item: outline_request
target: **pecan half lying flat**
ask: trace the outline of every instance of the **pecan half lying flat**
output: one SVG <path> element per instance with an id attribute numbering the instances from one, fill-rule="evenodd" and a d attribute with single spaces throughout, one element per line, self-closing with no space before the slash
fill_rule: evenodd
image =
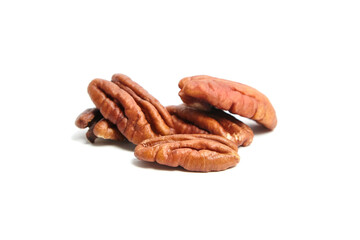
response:
<path id="1" fill-rule="evenodd" d="M 94 144 L 96 138 L 100 138 L 113 140 L 118 141 L 124 141 L 125 137 L 120 133 L 116 126 L 108 121 L 109 120 L 104 119 L 100 112 L 97 108 L 88 108 L 78 116 L 75 122 L 76 126 L 83 129 L 88 127 L 89 129 L 86 134 L 87 139 Z"/>
<path id="2" fill-rule="evenodd" d="M 174 132 L 172 120 L 171 116 L 163 106 L 143 88 L 128 77 L 122 74 L 115 74 L 112 78 L 112 82 L 101 79 L 95 79 L 88 85 L 88 92 L 95 105 L 100 111 L 104 118 L 115 124 L 121 133 L 130 141 L 135 144 L 137 144 L 146 139 L 162 135 L 172 134 Z"/>
<path id="3" fill-rule="evenodd" d="M 204 75 L 198 75 L 200 76 L 187 77 L 180 80 L 179 85 L 181 89 L 179 95 L 184 103 L 195 106 L 201 106 L 206 107 L 213 106 L 219 109 L 227 110 L 232 113 L 245 117 L 253 119 L 264 126 L 269 129 L 274 129 L 277 124 L 277 120 L 275 111 L 272 105 L 266 96 L 257 90 L 249 86 L 240 83 Z"/>
<path id="4" fill-rule="evenodd" d="M 180 166 L 190 171 L 199 171 L 203 172 L 216 171 L 220 171 L 234 166 L 239 162 L 240 158 L 237 152 L 237 147 L 235 143 L 223 137 L 210 134 L 175 134 L 148 139 L 139 144 L 135 149 L 135 155 L 138 159 L 150 162 L 156 162 L 160 164 L 175 167 Z"/>
<path id="5" fill-rule="evenodd" d="M 170 106 L 166 107 L 166 108 L 173 118 L 174 126 L 176 133 L 182 134 L 203 133 L 208 133 L 222 136 L 234 142 L 239 146 L 248 146 L 252 142 L 254 134 L 250 127 L 234 117 L 228 114 L 221 110 L 215 109 L 208 111 L 203 111 L 183 104 L 176 106 Z"/>

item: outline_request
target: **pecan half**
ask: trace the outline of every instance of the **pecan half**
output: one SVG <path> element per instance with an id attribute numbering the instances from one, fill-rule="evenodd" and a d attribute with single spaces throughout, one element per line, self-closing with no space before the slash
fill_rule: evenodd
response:
<path id="1" fill-rule="evenodd" d="M 97 122 L 102 118 L 103 118 L 98 108 L 89 108 L 84 111 L 76 118 L 75 125 L 79 128 L 83 129 L 90 126 L 91 125 L 95 122 Z"/>
<path id="2" fill-rule="evenodd" d="M 96 137 L 106 139 L 118 141 L 125 141 L 126 139 L 120 132 L 114 124 L 103 118 L 93 126 L 92 130 L 94 134 Z"/>
<path id="3" fill-rule="evenodd" d="M 88 108 L 78 116 L 75 122 L 76 126 L 83 129 L 88 127 L 89 129 L 86 134 L 87 139 L 92 143 L 95 143 L 96 138 L 100 138 L 118 141 L 124 141 L 125 137 L 120 133 L 116 126 L 107 120 L 103 118 L 98 108 Z"/>
<path id="4" fill-rule="evenodd" d="M 167 106 L 166 108 L 173 118 L 174 126 L 176 133 L 184 134 L 201 133 L 208 133 L 222 136 L 234 142 L 239 146 L 248 146 L 252 142 L 254 134 L 250 127 L 234 117 L 228 114 L 221 110 L 215 109 L 211 109 L 210 111 L 206 111 L 200 110 L 183 104 L 176 106 Z"/>
<path id="5" fill-rule="evenodd" d="M 240 83 L 222 79 L 204 75 L 198 75 L 200 76 L 187 77 L 180 80 L 179 84 L 180 90 L 179 95 L 184 103 L 195 106 L 200 106 L 205 107 L 213 106 L 219 109 L 227 110 L 232 113 L 255 120 L 256 121 L 271 130 L 275 128 L 277 124 L 277 120 L 275 110 L 267 97 L 257 90 L 249 86 Z"/>
<path id="6" fill-rule="evenodd" d="M 146 139 L 162 135 L 172 134 L 174 132 L 172 120 L 171 116 L 163 106 L 143 88 L 128 77 L 121 74 L 115 74 L 112 78 L 112 82 L 101 79 L 95 79 L 88 85 L 88 92 L 96 107 L 100 109 L 101 114 L 112 123 L 116 125 L 120 132 L 130 141 L 135 144 L 137 144 Z"/>
<path id="7" fill-rule="evenodd" d="M 223 137 L 210 134 L 175 134 L 148 139 L 139 144 L 135 149 L 135 155 L 138 159 L 150 162 L 156 162 L 160 164 L 175 167 L 180 166 L 190 171 L 197 171 L 204 172 L 225 170 L 236 165 L 241 160 L 237 152 L 237 147 L 235 143 Z"/>

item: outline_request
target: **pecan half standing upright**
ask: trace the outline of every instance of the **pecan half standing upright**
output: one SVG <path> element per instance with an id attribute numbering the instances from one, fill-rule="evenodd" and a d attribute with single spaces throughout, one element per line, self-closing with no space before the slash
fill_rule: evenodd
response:
<path id="1" fill-rule="evenodd" d="M 200 76 L 187 77 L 180 80 L 179 84 L 180 90 L 179 95 L 184 103 L 195 106 L 201 106 L 206 108 L 213 106 L 219 109 L 227 110 L 232 113 L 254 120 L 271 130 L 275 128 L 277 124 L 277 120 L 275 110 L 267 97 L 257 90 L 249 86 L 240 83 L 222 79 L 204 75 L 198 75 Z"/>
<path id="2" fill-rule="evenodd" d="M 88 92 L 92 100 L 103 116 L 112 123 L 116 125 L 120 132 L 130 141 L 135 144 L 137 144 L 146 139 L 162 135 L 172 134 L 174 132 L 172 120 L 171 116 L 163 106 L 143 88 L 128 77 L 122 74 L 115 74 L 112 78 L 112 82 L 101 79 L 95 79 L 88 85 Z"/>
<path id="3" fill-rule="evenodd" d="M 234 142 L 239 146 L 248 146 L 252 142 L 254 134 L 250 127 L 234 117 L 228 114 L 221 110 L 216 109 L 212 109 L 208 111 L 200 110 L 183 104 L 176 106 L 167 106 L 166 108 L 173 118 L 174 126 L 176 133 L 183 134 L 204 133 L 208 133 L 222 136 Z"/>
<path id="4" fill-rule="evenodd" d="M 235 143 L 223 137 L 210 134 L 175 134 L 148 139 L 139 144 L 135 149 L 135 155 L 138 159 L 150 162 L 156 162 L 160 164 L 175 167 L 180 166 L 190 171 L 197 171 L 204 172 L 225 170 L 236 165 L 241 160 L 237 152 L 237 147 Z"/>

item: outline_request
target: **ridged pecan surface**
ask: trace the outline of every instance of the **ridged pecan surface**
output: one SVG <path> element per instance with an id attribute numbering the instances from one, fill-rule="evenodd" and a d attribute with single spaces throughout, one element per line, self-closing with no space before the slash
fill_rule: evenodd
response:
<path id="1" fill-rule="evenodd" d="M 252 142 L 254 134 L 250 127 L 234 117 L 228 114 L 221 110 L 216 109 L 212 109 L 208 111 L 200 110 L 183 104 L 175 106 L 167 106 L 166 108 L 173 117 L 174 126 L 176 133 L 183 134 L 204 133 L 208 133 L 222 136 L 234 142 L 239 146 L 248 146 Z"/>
<path id="2" fill-rule="evenodd" d="M 150 162 L 156 162 L 160 164 L 175 167 L 180 166 L 190 171 L 197 171 L 204 172 L 224 170 L 234 166 L 239 162 L 240 158 L 237 152 L 237 147 L 235 143 L 223 137 L 210 134 L 175 134 L 148 139 L 139 144 L 135 149 L 135 155 L 138 159 Z"/>
<path id="3" fill-rule="evenodd" d="M 141 108 L 148 119 L 153 122 L 156 121 L 161 121 L 152 125 L 156 132 L 157 132 L 161 135 L 167 135 L 173 133 L 173 128 L 172 130 L 173 124 L 172 119 L 170 115 L 163 105 L 154 97 L 138 84 L 130 79 L 129 77 L 123 74 L 114 74 L 112 77 L 112 82 L 116 83 L 119 87 L 123 89 L 133 97 L 136 102 Z"/>
<path id="4" fill-rule="evenodd" d="M 232 113 L 255 120 L 267 128 L 272 130 L 276 127 L 277 121 L 275 110 L 267 97 L 257 90 L 249 86 L 236 82 L 213 77 L 204 75 L 187 77 L 180 80 L 179 84 L 180 90 L 179 95 L 184 103 L 195 106 L 201 106 L 206 107 L 213 106 L 219 109 L 227 110 Z"/>
<path id="5" fill-rule="evenodd" d="M 74 124 L 80 128 L 89 128 L 86 134 L 87 139 L 92 143 L 98 138 L 110 139 L 118 141 L 128 140 L 137 145 L 135 149 L 135 155 L 138 159 L 174 167 L 180 166 L 187 170 L 200 172 L 219 171 L 234 167 L 240 160 L 237 150 L 239 146 L 248 146 L 252 142 L 254 134 L 251 128 L 226 111 L 254 120 L 271 130 L 277 126 L 277 120 L 275 110 L 267 97 L 256 89 L 240 83 L 204 75 L 183 78 L 179 83 L 180 90 L 179 95 L 185 104 L 174 106 L 163 107 L 159 101 L 138 84 L 125 75 L 121 74 L 113 74 L 111 81 L 96 78 L 88 85 L 88 92 L 96 107 L 88 109 L 79 115 Z"/>
<path id="6" fill-rule="evenodd" d="M 128 77 L 122 74 L 115 74 L 112 78 L 112 82 L 101 79 L 95 79 L 88 85 L 88 92 L 92 100 L 103 116 L 112 123 L 116 125 L 120 132 L 130 141 L 135 144 L 137 144 L 146 139 L 162 135 L 172 134 L 174 132 L 172 120 L 170 115 L 160 103 L 138 84 L 134 82 Z"/>

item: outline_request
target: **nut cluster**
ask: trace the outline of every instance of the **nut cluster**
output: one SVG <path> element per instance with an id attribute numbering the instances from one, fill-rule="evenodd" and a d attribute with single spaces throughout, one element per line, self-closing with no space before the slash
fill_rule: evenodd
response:
<path id="1" fill-rule="evenodd" d="M 174 167 L 181 166 L 187 170 L 204 172 L 224 170 L 234 166 L 239 162 L 240 158 L 237 152 L 239 146 L 247 146 L 251 144 L 254 134 L 250 127 L 225 111 L 252 119 L 270 130 L 276 128 L 277 120 L 275 110 L 267 97 L 252 87 L 236 82 L 203 75 L 183 78 L 179 83 L 180 90 L 179 95 L 184 104 L 165 107 L 142 87 L 127 76 L 122 74 L 114 74 L 111 80 L 97 79 L 92 80 L 88 87 L 88 92 L 96 108 L 88 108 L 78 116 L 75 123 L 78 128 L 89 128 L 85 136 L 93 144 L 96 138 L 108 139 L 118 141 L 129 141 L 137 145 L 135 149 L 135 155 L 138 159 Z"/>

